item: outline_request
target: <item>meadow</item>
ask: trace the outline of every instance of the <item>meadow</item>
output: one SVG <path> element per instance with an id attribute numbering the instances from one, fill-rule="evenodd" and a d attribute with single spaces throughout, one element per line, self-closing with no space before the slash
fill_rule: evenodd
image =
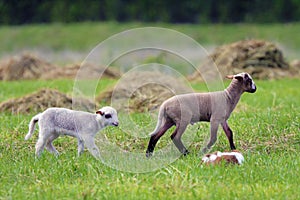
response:
<path id="1" fill-rule="evenodd" d="M 196 123 L 195 137 L 188 148 L 191 152 L 188 156 L 180 157 L 165 167 L 144 173 L 127 172 L 114 169 L 91 156 L 86 150 L 81 157 L 77 157 L 77 142 L 74 138 L 64 137 L 57 139 L 54 143 L 61 155 L 56 157 L 45 151 L 39 159 L 34 158 L 34 148 L 37 137 L 37 129 L 31 140 L 24 141 L 30 119 L 36 113 L 14 115 L 10 113 L 0 113 L 0 199 L 299 199 L 300 195 L 298 182 L 300 174 L 300 160 L 299 156 L 300 146 L 300 101 L 299 78 L 288 78 L 277 80 L 255 80 L 258 89 L 256 93 L 243 95 L 236 109 L 228 121 L 234 133 L 234 139 L 237 147 L 243 154 L 246 162 L 240 166 L 223 165 L 217 166 L 209 166 L 201 165 L 201 158 L 198 154 L 204 139 L 209 133 L 209 125 L 205 123 Z M 21 27 L 0 27 L 1 55 L 21 49 L 32 48 L 49 48 L 58 51 L 69 49 L 76 51 L 88 51 L 93 45 L 115 33 L 130 28 L 143 26 L 143 24 L 121 24 L 111 23 L 103 24 L 83 23 L 84 24 L 54 25 L 33 25 Z M 299 37 L 295 37 L 295 30 L 299 29 L 299 24 L 284 25 L 290 28 L 284 28 L 280 25 L 207 25 L 202 28 L 207 31 L 200 35 L 195 33 L 201 27 L 190 25 L 172 25 L 156 24 L 179 30 L 206 44 L 220 44 L 245 38 L 249 36 L 264 39 L 274 39 L 292 48 L 300 46 Z M 68 94 L 72 94 L 74 81 L 61 79 L 63 80 L 40 80 L 0 81 L 0 102 L 11 98 L 20 97 L 44 87 L 54 88 Z M 136 138 L 129 133 L 122 131 L 122 120 L 119 128 L 110 127 L 98 133 L 127 151 L 144 152 L 146 148 L 149 138 Z M 228 150 L 229 146 L 225 134 L 219 129 L 217 143 L 213 146 L 212 151 L 221 151 Z M 116 80 L 104 79 L 97 88 L 97 93 L 114 84 Z M 148 118 L 142 113 L 132 113 L 137 124 L 147 123 Z M 159 149 L 170 143 L 170 134 L 166 133 L 156 147 Z M 190 83 L 195 91 L 202 91 L 206 88 L 204 83 L 198 82 Z M 225 34 L 211 35 L 217 30 Z M 55 33 L 58 37 L 49 37 Z M 225 81 L 226 86 L 230 83 Z"/>
<path id="2" fill-rule="evenodd" d="M 212 167 L 203 166 L 197 153 L 200 149 L 201 135 L 208 135 L 208 126 L 204 122 L 196 134 L 196 138 L 189 147 L 191 154 L 180 158 L 166 167 L 146 173 L 133 173 L 120 171 L 113 169 L 92 157 L 87 151 L 78 159 L 75 139 L 64 137 L 54 142 L 61 154 L 57 159 L 46 151 L 39 160 L 34 158 L 34 147 L 37 136 L 37 132 L 31 140 L 23 141 L 31 115 L 13 115 L 9 113 L 1 113 L 0 127 L 1 131 L 0 148 L 0 177 L 1 181 L 0 194 L 0 199 L 72 199 L 164 199 L 230 199 L 234 198 L 243 199 L 298 199 L 300 194 L 298 184 L 300 160 L 299 155 L 300 146 L 299 123 L 299 104 L 300 94 L 298 86 L 300 82 L 298 78 L 272 81 L 257 81 L 258 92 L 254 94 L 247 94 L 243 96 L 237 111 L 233 113 L 229 121 L 233 130 L 237 147 L 243 152 L 246 162 L 241 166 L 228 166 L 224 165 Z M 19 96 L 47 85 L 55 87 L 64 92 L 70 93 L 72 88 L 72 82 L 64 80 L 46 82 L 40 81 L 31 84 L 26 81 L 16 82 L 1 82 L 2 91 L 1 96 L 2 100 L 9 98 L 6 94 L 9 90 L 14 91 L 13 96 Z M 128 139 L 128 135 L 118 129 L 110 128 L 100 133 L 121 144 Z M 212 151 L 228 149 L 228 143 L 224 133 L 219 129 L 219 138 Z M 147 146 L 148 137 L 131 144 L 137 148 Z M 158 150 L 161 144 L 170 140 L 167 133 L 158 145 Z M 194 83 L 195 88 L 201 87 L 201 83 Z M 137 150 L 143 153 L 145 149 L 141 148 Z M 142 115 L 138 121 L 142 123 L 143 119 Z M 21 83 L 23 90 L 18 89 Z"/>
<path id="3" fill-rule="evenodd" d="M 145 27 L 162 27 L 178 31 L 192 38 L 205 47 L 209 48 L 245 39 L 261 39 L 270 41 L 280 45 L 286 53 L 287 59 L 296 59 L 299 54 L 300 39 L 296 34 L 300 27 L 300 23 L 276 24 L 203 24 L 199 25 L 185 24 L 146 23 L 125 23 L 107 22 L 103 23 L 85 22 L 86 23 L 52 24 L 38 24 L 22 26 L 0 26 L 0 38 L 1 44 L 0 51 L 0 55 L 19 53 L 25 50 L 40 52 L 57 52 L 66 57 L 65 51 L 70 51 L 78 53 L 84 53 L 84 56 L 101 42 L 115 34 L 131 29 Z M 65 62 L 60 56 L 57 62 Z"/>

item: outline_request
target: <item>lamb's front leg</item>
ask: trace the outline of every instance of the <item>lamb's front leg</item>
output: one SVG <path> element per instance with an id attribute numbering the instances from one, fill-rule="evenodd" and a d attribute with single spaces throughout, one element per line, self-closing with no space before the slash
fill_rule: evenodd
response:
<path id="1" fill-rule="evenodd" d="M 224 122 L 221 124 L 224 131 L 227 137 L 230 144 L 230 146 L 231 150 L 235 150 L 236 148 L 233 141 L 233 133 L 228 124 L 226 120 L 225 122 Z"/>
<path id="2" fill-rule="evenodd" d="M 84 137 L 84 143 L 85 145 L 93 156 L 100 159 L 100 153 L 98 148 L 95 143 L 94 138 L 90 136 L 86 137 Z"/>
<path id="3" fill-rule="evenodd" d="M 217 135 L 218 127 L 220 123 L 217 121 L 211 121 L 210 124 L 210 139 L 206 146 L 206 148 L 205 146 L 202 150 L 202 153 L 206 153 L 213 145 L 216 141 L 217 139 Z"/>

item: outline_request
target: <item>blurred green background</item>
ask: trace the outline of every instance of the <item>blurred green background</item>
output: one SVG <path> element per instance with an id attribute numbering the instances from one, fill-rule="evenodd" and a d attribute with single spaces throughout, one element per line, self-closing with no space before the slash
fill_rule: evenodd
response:
<path id="1" fill-rule="evenodd" d="M 106 21 L 129 22 L 135 21 L 146 22 L 184 23 L 259 23 L 290 22 L 300 21 L 300 0 L 275 0 L 271 1 L 251 0 L 230 0 L 226 1 L 220 0 L 206 0 L 198 1 L 167 0 L 163 1 L 141 0 L 70 0 L 63 1 L 59 0 L 0 0 L 0 24 L 15 25 L 33 23 L 67 22 L 98 21 Z"/>

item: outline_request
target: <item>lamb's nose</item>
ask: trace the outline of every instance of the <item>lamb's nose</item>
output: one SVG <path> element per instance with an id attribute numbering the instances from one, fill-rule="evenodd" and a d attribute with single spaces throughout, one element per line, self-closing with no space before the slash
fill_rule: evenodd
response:
<path id="1" fill-rule="evenodd" d="M 112 123 L 114 126 L 118 126 L 120 124 L 118 122 L 114 122 Z"/>

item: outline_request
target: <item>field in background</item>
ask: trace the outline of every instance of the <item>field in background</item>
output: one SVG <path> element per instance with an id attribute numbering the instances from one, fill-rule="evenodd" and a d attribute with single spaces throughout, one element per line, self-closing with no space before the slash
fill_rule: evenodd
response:
<path id="1" fill-rule="evenodd" d="M 255 80 L 258 88 L 256 94 L 244 94 L 236 109 L 229 120 L 233 132 L 236 145 L 243 153 L 246 161 L 243 166 L 224 166 L 208 167 L 200 165 L 200 158 L 197 154 L 201 147 L 203 137 L 208 135 L 209 127 L 207 123 L 201 123 L 194 125 L 198 128 L 195 139 L 189 147 L 191 154 L 186 157 L 181 157 L 173 163 L 164 168 L 152 172 L 140 174 L 124 172 L 112 169 L 94 158 L 86 151 L 81 157 L 77 159 L 77 142 L 74 138 L 64 137 L 60 138 L 53 143 L 62 155 L 57 158 L 45 151 L 40 159 L 34 159 L 34 147 L 37 137 L 37 130 L 31 140 L 23 141 L 28 129 L 28 124 L 34 113 L 27 115 L 13 115 L 9 113 L 0 113 L 0 199 L 186 199 L 299 199 L 300 194 L 298 182 L 300 174 L 300 122 L 299 118 L 300 108 L 300 79 L 281 79 L 283 80 L 263 81 Z M 300 29 L 300 24 L 278 24 L 250 25 L 241 24 L 233 25 L 196 25 L 144 24 L 136 23 L 120 24 L 112 22 L 108 23 L 88 23 L 72 24 L 34 25 L 10 27 L 0 26 L 0 58 L 27 50 L 35 52 L 47 60 L 57 63 L 81 62 L 91 49 L 95 47 L 98 43 L 118 32 L 137 27 L 154 26 L 169 28 L 177 30 L 190 36 L 209 49 L 215 46 L 243 39 L 252 38 L 264 39 L 279 43 L 284 49 L 284 55 L 290 60 L 299 58 L 300 46 L 300 38 L 297 34 Z M 73 88 L 73 80 L 49 80 L 0 82 L 0 102 L 11 98 L 23 96 L 44 87 L 54 88 L 71 96 Z M 125 133 L 119 129 L 111 127 L 100 132 L 121 147 L 129 151 L 144 152 L 149 138 L 135 138 L 129 133 Z M 228 143 L 224 133 L 220 129 L 218 141 L 211 151 L 228 150 Z M 97 88 L 97 93 L 114 84 L 116 80 L 102 80 Z M 158 143 L 157 150 L 170 141 L 170 133 L 166 133 Z M 142 124 L 149 120 L 143 114 L 133 113 L 136 122 Z M 197 91 L 202 91 L 206 89 L 206 84 L 193 82 L 192 87 Z"/>
<path id="2" fill-rule="evenodd" d="M 282 46 L 285 56 L 290 60 L 299 58 L 300 46 L 300 39 L 297 34 L 300 28 L 300 23 L 284 24 L 238 24 L 230 25 L 217 24 L 213 25 L 207 24 L 200 25 L 178 24 L 148 23 L 129 23 L 121 24 L 113 22 L 99 23 L 85 22 L 87 23 L 69 24 L 36 25 L 16 26 L 0 26 L 0 56 L 11 55 L 25 50 L 29 50 L 41 55 L 46 59 L 60 63 L 64 63 L 69 60 L 78 62 L 83 60 L 94 47 L 104 40 L 113 35 L 132 28 L 153 27 L 161 27 L 173 29 L 181 32 L 189 36 L 194 39 L 208 50 L 220 45 L 238 41 L 245 39 L 262 39 L 277 43 Z"/>

